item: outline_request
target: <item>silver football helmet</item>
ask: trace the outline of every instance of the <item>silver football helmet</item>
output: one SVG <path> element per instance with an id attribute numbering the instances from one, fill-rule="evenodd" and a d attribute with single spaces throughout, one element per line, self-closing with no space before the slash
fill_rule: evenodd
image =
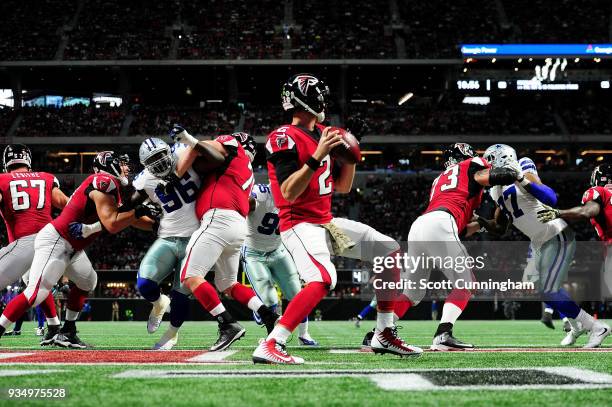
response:
<path id="1" fill-rule="evenodd" d="M 172 170 L 174 166 L 174 158 L 170 146 L 162 140 L 158 138 L 147 138 L 141 145 L 139 149 L 139 159 L 142 165 L 155 177 L 162 178 L 168 175 Z"/>
<path id="2" fill-rule="evenodd" d="M 502 167 L 511 162 L 517 162 L 517 155 L 515 149 L 505 144 L 496 144 L 487 148 L 484 154 L 484 159 L 490 163 L 492 167 Z"/>

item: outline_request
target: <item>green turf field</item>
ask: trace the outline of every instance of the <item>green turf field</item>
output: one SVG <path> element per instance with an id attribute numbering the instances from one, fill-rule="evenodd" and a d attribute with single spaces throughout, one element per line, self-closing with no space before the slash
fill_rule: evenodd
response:
<path id="1" fill-rule="evenodd" d="M 250 357 L 258 338 L 264 336 L 264 330 L 247 322 L 247 335 L 233 346 L 225 359 L 213 363 L 155 362 L 158 354 L 167 352 L 142 352 L 144 363 L 123 363 L 91 365 L 75 365 L 70 362 L 83 361 L 87 351 L 65 351 L 59 364 L 18 364 L 19 358 L 1 359 L 9 352 L 28 354 L 39 350 L 32 323 L 25 323 L 22 336 L 0 338 L 0 387 L 5 395 L 0 405 L 40 405 L 50 403 L 45 400 L 6 400 L 7 388 L 67 388 L 69 396 L 60 403 L 64 406 L 137 405 L 150 406 L 189 405 L 218 405 L 229 406 L 252 405 L 457 405 L 481 406 L 531 405 L 612 406 L 612 384 L 602 384 L 607 378 L 612 379 L 612 352 L 572 352 L 568 351 L 498 352 L 426 353 L 419 358 L 401 358 L 363 353 L 348 353 L 358 347 L 371 322 L 366 321 L 359 330 L 350 322 L 311 322 L 311 334 L 323 345 L 316 349 L 300 347 L 296 337 L 289 344 L 290 352 L 306 358 L 304 366 L 264 366 L 250 364 Z M 557 347 L 563 333 L 559 322 L 555 331 L 548 330 L 536 321 L 460 321 L 455 331 L 456 336 L 484 348 L 534 348 Z M 157 340 L 157 335 L 147 335 L 145 322 L 80 322 L 79 327 L 81 339 L 100 349 L 116 350 L 102 354 L 123 355 L 134 349 L 147 349 Z M 178 351 L 197 350 L 200 355 L 216 338 L 216 324 L 187 322 L 181 332 Z M 437 323 L 429 321 L 403 321 L 402 337 L 412 343 L 427 348 Z M 586 369 L 596 373 L 571 378 L 556 373 L 559 367 Z M 398 386 L 417 384 L 424 380 L 436 388 L 397 390 Z M 164 378 L 140 378 L 155 373 L 169 375 Z M 554 368 L 552 373 L 529 370 L 531 368 Z M 7 376 L 28 369 L 29 375 Z M 605 347 L 612 346 L 610 338 Z M 54 372 L 40 373 L 40 369 Z M 586 342 L 583 336 L 578 344 Z M 182 354 L 171 350 L 172 355 Z"/>

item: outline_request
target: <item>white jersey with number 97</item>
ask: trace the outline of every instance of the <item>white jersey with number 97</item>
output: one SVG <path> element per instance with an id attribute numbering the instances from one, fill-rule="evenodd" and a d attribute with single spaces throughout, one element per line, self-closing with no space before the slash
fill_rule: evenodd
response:
<path id="1" fill-rule="evenodd" d="M 201 185 L 201 179 L 193 169 L 189 169 L 180 180 L 179 184 L 171 187 L 166 195 L 160 187 L 161 180 L 153 175 L 146 169 L 137 175 L 133 182 L 133 186 L 137 189 L 146 193 L 150 201 L 157 204 L 162 208 L 163 214 L 160 221 L 160 226 L 158 232 L 158 237 L 190 237 L 197 228 L 201 225 L 195 211 L 195 202 L 197 197 L 197 193 Z M 181 150 L 187 147 L 182 144 L 172 146 L 172 152 L 177 160 Z"/>
<path id="2" fill-rule="evenodd" d="M 247 216 L 248 226 L 248 233 L 246 237 L 245 244 L 248 248 L 264 252 L 269 252 L 277 249 L 281 245 L 281 240 L 278 228 L 279 224 L 279 210 L 275 205 L 269 185 L 265 184 L 255 184 L 250 195 L 256 202 L 255 209 Z"/>

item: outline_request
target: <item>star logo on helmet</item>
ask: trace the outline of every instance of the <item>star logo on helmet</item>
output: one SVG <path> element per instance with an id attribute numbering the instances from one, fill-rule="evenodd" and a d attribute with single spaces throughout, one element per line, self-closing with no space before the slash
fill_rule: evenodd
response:
<path id="1" fill-rule="evenodd" d="M 307 95 L 307 93 L 309 86 L 318 84 L 318 79 L 312 76 L 306 75 L 302 75 L 304 76 L 298 76 L 296 79 L 298 86 L 300 90 L 303 95 Z"/>

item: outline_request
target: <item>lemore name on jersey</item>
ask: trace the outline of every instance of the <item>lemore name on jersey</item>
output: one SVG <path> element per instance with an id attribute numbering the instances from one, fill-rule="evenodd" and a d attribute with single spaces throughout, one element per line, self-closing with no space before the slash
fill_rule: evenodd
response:
<path id="1" fill-rule="evenodd" d="M 121 196 L 120 183 L 118 179 L 111 175 L 103 173 L 89 175 L 83 182 L 74 192 L 71 196 L 66 206 L 58 217 L 52 221 L 53 226 L 63 238 L 69 242 L 75 251 L 81 250 L 88 246 L 101 232 L 95 233 L 84 239 L 76 239 L 72 237 L 69 232 L 69 225 L 74 222 L 89 224 L 99 221 L 94 201 L 89 198 L 89 192 L 96 190 L 114 196 L 118 206 L 121 204 Z"/>
<path id="2" fill-rule="evenodd" d="M 458 234 L 462 232 L 473 215 L 473 211 L 478 208 L 481 202 L 483 191 L 483 187 L 474 180 L 474 174 L 478 171 L 491 167 L 484 159 L 477 157 L 473 157 L 456 164 L 449 167 L 433 181 L 430 196 L 430 201 L 425 213 L 437 210 L 444 210 L 450 213 L 454 217 L 458 230 Z"/>
<path id="3" fill-rule="evenodd" d="M 589 189 L 583 194 L 582 201 L 583 206 L 587 201 L 593 201 L 599 204 L 600 208 L 599 214 L 595 217 L 589 220 L 595 229 L 599 238 L 608 244 L 612 244 L 612 185 L 607 185 L 606 187 L 600 186 L 593 187 Z"/>
<path id="4" fill-rule="evenodd" d="M 133 181 L 133 185 L 136 190 L 143 191 L 148 196 L 149 200 L 157 204 L 162 208 L 163 212 L 160 222 L 158 233 L 158 237 L 187 237 L 191 236 L 193 232 L 199 228 L 199 219 L 196 215 L 195 204 L 197 195 L 201 184 L 200 176 L 190 167 L 180 180 L 179 184 L 173 186 L 166 194 L 160 186 L 161 181 L 146 169 L 139 174 Z M 173 154 L 178 155 L 183 145 L 175 148 L 176 144 L 173 147 Z"/>
<path id="5" fill-rule="evenodd" d="M 537 212 L 545 209 L 542 203 L 519 185 L 514 184 L 505 186 L 494 186 L 490 188 L 489 193 L 491 197 L 506 217 L 511 221 L 513 225 L 528 237 L 537 248 L 558 234 L 567 227 L 567 223 L 562 219 L 556 219 L 550 222 L 544 223 L 538 221 L 537 216 Z"/>
<path id="6" fill-rule="evenodd" d="M 332 175 L 334 160 L 329 154 L 321 162 L 321 166 L 316 170 L 304 192 L 293 202 L 287 201 L 282 195 L 273 162 L 280 154 L 293 154 L 298 163 L 298 169 L 302 167 L 315 151 L 318 145 L 320 135 L 325 126 L 317 124 L 314 134 L 302 128 L 291 125 L 280 127 L 270 133 L 265 146 L 268 160 L 268 172 L 272 193 L 280 215 L 280 230 L 285 231 L 300 223 L 324 224 L 330 222 L 332 218 L 331 209 L 331 201 L 334 188 L 334 181 Z"/>
<path id="7" fill-rule="evenodd" d="M 270 187 L 265 184 L 256 184 L 251 192 L 251 196 L 255 201 L 255 209 L 247 216 L 248 224 L 248 233 L 245 240 L 245 244 L 248 248 L 264 252 L 270 252 L 275 250 L 280 246 L 281 242 L 278 226 L 279 226 L 279 211 L 275 204 L 272 196 Z"/>
<path id="8" fill-rule="evenodd" d="M 197 198 L 196 213 L 199 220 L 209 209 L 224 209 L 235 210 L 245 217 L 248 215 L 249 207 L 248 199 L 254 182 L 254 177 L 251 162 L 240 143 L 233 136 L 223 135 L 214 139 L 223 145 L 229 154 L 222 167 L 203 176 L 201 189 Z"/>
<path id="9" fill-rule="evenodd" d="M 19 238 L 37 233 L 47 224 L 52 221 L 52 190 L 60 184 L 53 175 L 45 172 L 13 172 L 0 174 L 0 194 L 2 198 L 0 205 L 0 210 L 6 225 L 9 243 Z"/>

